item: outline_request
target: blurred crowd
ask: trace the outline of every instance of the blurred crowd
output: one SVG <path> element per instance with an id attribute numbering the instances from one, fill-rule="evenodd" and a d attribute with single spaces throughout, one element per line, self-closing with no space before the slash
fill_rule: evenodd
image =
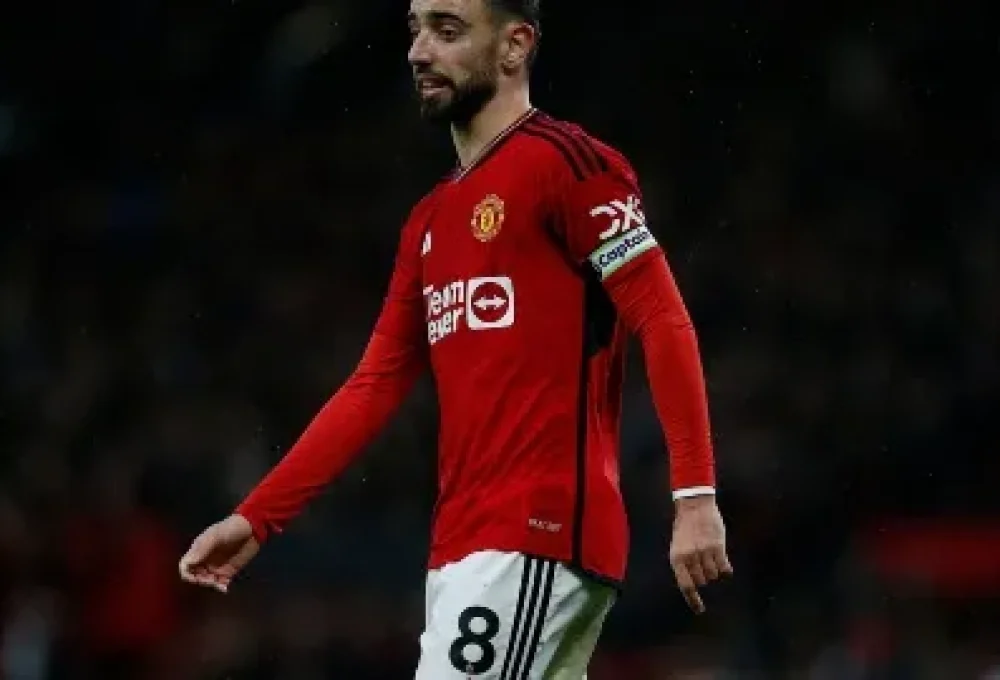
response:
<path id="1" fill-rule="evenodd" d="M 114 22 L 81 6 L 53 24 L 41 4 L 10 8 L 0 52 L 0 462 L 0 677 L 4 680 L 310 680 L 411 678 L 422 620 L 424 563 L 435 481 L 433 389 L 425 380 L 382 436 L 286 534 L 271 543 L 228 596 L 192 591 L 176 579 L 176 562 L 192 535 L 228 512 L 278 458 L 356 363 L 382 301 L 400 226 L 410 206 L 453 163 L 447 135 L 417 120 L 406 63 L 405 10 L 397 1 L 259 5 L 148 0 L 117 8 Z M 707 592 L 708 614 L 695 620 L 676 593 L 666 558 L 671 513 L 663 439 L 646 389 L 640 353 L 633 351 L 625 405 L 623 481 L 631 511 L 634 549 L 628 582 L 596 657 L 590 680 L 805 678 L 811 680 L 995 680 L 1000 677 L 1000 507 L 993 495 L 1000 472 L 994 423 L 1000 378 L 1000 180 L 995 163 L 1000 101 L 995 81 L 962 84 L 953 76 L 996 58 L 995 42 L 974 14 L 862 10 L 822 18 L 780 1 L 754 10 L 718 1 L 606 22 L 606 8 L 552 7 L 535 84 L 535 103 L 622 148 L 640 173 L 647 207 L 697 325 L 708 378 L 721 488 L 736 579 Z"/>

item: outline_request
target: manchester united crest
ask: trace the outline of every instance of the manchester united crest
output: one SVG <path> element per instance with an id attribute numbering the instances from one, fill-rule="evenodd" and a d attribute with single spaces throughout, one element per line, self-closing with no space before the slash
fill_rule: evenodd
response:
<path id="1" fill-rule="evenodd" d="M 473 234 L 480 242 L 487 242 L 495 238 L 500 231 L 504 220 L 504 201 L 494 194 L 490 194 L 477 204 L 472 217 L 471 224 Z"/>

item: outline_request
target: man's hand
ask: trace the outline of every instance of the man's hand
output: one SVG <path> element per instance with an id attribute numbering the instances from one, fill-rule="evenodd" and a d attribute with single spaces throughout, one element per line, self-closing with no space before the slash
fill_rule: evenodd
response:
<path id="1" fill-rule="evenodd" d="M 257 554 L 260 546 L 254 537 L 250 523 L 241 515 L 232 515 L 224 520 L 210 526 L 197 537 L 179 563 L 179 570 L 182 580 L 194 584 L 212 588 L 225 593 L 236 574 Z"/>
<path id="2" fill-rule="evenodd" d="M 725 529 L 714 495 L 677 499 L 673 536 L 670 552 L 670 560 L 679 588 L 693 611 L 699 615 L 706 610 L 697 588 L 722 577 L 732 575 L 733 571 L 726 552 Z"/>

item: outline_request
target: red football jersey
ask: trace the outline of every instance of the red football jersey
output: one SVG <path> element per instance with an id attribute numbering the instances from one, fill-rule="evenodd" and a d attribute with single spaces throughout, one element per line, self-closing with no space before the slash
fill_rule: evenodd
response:
<path id="1" fill-rule="evenodd" d="M 441 182 L 414 208 L 404 227 L 385 304 L 359 369 L 327 404 L 286 458 L 237 510 L 249 519 L 259 540 L 281 527 L 377 432 L 427 365 L 431 367 L 440 403 L 439 492 L 433 524 L 430 567 L 435 568 L 485 549 L 505 550 L 557 559 L 595 576 L 618 582 L 624 576 L 628 543 L 626 514 L 619 486 L 619 431 L 626 334 L 635 331 L 642 343 L 654 398 L 671 446 L 671 483 L 679 495 L 712 492 L 714 473 L 702 375 L 693 329 L 663 256 L 647 225 L 636 175 L 623 156 L 575 127 L 532 110 L 500 135 L 477 162 Z"/>
<path id="2" fill-rule="evenodd" d="M 438 185 L 412 214 L 404 229 L 389 301 L 422 301 L 426 338 L 440 405 L 439 497 L 434 520 L 431 566 L 439 566 L 482 548 L 517 551 L 564 560 L 599 575 L 619 580 L 625 569 L 628 533 L 618 474 L 620 409 L 626 334 L 601 283 L 601 275 L 657 246 L 646 226 L 635 174 L 622 156 L 573 128 L 534 112 L 502 136 L 477 164 Z"/>

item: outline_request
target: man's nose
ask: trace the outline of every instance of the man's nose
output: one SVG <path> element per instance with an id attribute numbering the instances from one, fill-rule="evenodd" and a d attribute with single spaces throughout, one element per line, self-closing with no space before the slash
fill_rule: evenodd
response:
<path id="1" fill-rule="evenodd" d="M 431 62 L 431 57 L 427 39 L 426 40 L 425 34 L 421 32 L 415 36 L 408 52 L 408 61 L 413 66 L 428 66 Z"/>

